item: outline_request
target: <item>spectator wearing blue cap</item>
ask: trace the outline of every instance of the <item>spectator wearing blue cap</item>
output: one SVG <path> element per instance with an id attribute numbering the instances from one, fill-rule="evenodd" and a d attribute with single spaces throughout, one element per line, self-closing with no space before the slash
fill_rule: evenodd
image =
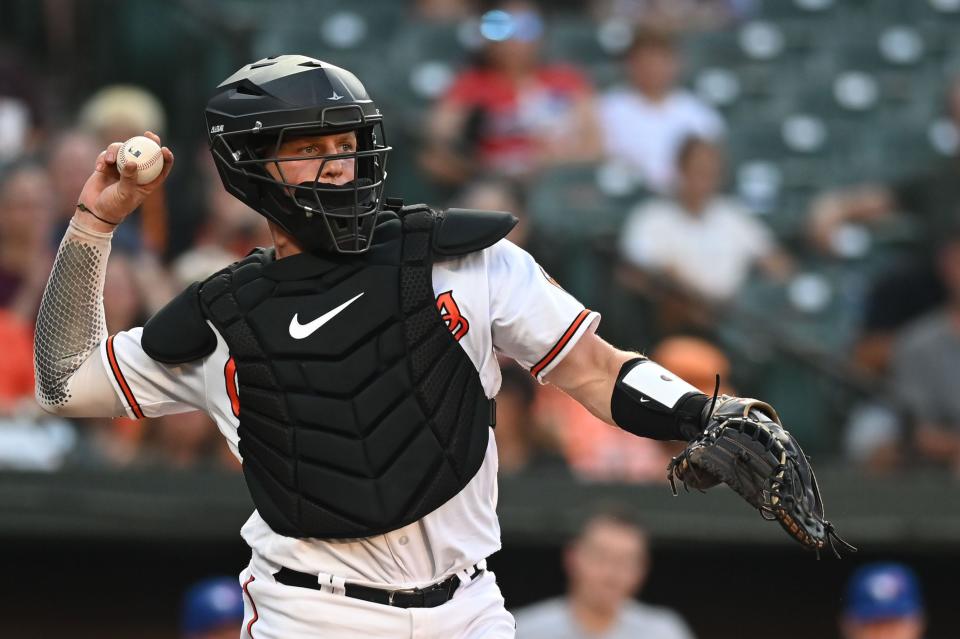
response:
<path id="1" fill-rule="evenodd" d="M 183 639 L 237 639 L 244 616 L 244 605 L 242 591 L 235 577 L 217 577 L 201 581 L 191 586 L 186 592 L 183 599 L 181 625 Z"/>
<path id="2" fill-rule="evenodd" d="M 841 623 L 843 639 L 922 639 L 926 626 L 921 594 L 916 576 L 912 570 L 901 564 L 893 563 L 879 563 L 863 566 L 851 577 L 847 591 L 847 601 Z"/>

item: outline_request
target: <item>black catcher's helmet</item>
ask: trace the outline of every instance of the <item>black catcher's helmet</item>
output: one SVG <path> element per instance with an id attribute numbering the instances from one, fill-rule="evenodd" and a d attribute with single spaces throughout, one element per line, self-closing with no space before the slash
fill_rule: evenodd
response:
<path id="1" fill-rule="evenodd" d="M 245 66 L 221 83 L 206 107 L 206 122 L 212 155 L 226 190 L 282 228 L 308 250 L 359 254 L 370 248 L 376 217 L 382 204 L 388 152 L 380 113 L 359 80 L 349 71 L 306 56 L 285 55 L 266 58 Z M 278 157 L 280 145 L 291 137 L 332 134 L 355 130 L 358 144 L 353 152 L 319 156 L 322 161 L 314 180 L 294 185 L 283 178 L 283 162 L 304 159 L 300 157 Z M 351 159 L 355 162 L 355 180 L 340 186 L 318 182 L 326 161 Z M 282 177 L 275 179 L 267 170 L 267 165 L 273 163 Z"/>

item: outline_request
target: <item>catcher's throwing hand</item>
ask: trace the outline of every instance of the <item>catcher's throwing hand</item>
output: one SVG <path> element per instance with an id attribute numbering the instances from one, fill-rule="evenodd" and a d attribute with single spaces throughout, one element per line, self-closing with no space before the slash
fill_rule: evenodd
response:
<path id="1" fill-rule="evenodd" d="M 78 200 L 78 215 L 91 216 L 83 220 L 85 226 L 93 226 L 97 230 L 109 231 L 142 204 L 149 194 L 158 188 L 170 173 L 174 160 L 172 152 L 166 147 L 162 147 L 164 166 L 159 176 L 147 184 L 137 184 L 137 166 L 135 161 L 127 162 L 122 173 L 117 167 L 117 156 L 124 143 L 114 142 L 97 156 L 94 171 L 85 184 Z M 145 132 L 145 136 L 160 144 L 160 138 L 152 132 Z"/>
<path id="2" fill-rule="evenodd" d="M 827 544 L 839 558 L 834 541 L 854 553 L 857 549 L 840 539 L 830 522 L 824 519 L 822 500 L 813 470 L 796 439 L 783 427 L 774 409 L 769 405 L 754 399 L 722 395 L 705 408 L 705 428 L 668 466 L 668 478 L 676 495 L 675 479 L 679 479 L 685 486 L 703 490 L 724 482 L 760 511 L 764 518 L 777 520 L 786 531 L 804 546 L 819 553 Z"/>

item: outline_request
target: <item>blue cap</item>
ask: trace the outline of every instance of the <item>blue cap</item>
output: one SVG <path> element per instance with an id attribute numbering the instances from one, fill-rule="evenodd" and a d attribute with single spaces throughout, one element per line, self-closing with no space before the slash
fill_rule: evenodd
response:
<path id="1" fill-rule="evenodd" d="M 856 621 L 867 622 L 917 616 L 923 612 L 923 604 L 917 577 L 913 571 L 904 565 L 896 563 L 877 563 L 864 566 L 855 572 L 848 583 L 846 616 Z"/>
<path id="2" fill-rule="evenodd" d="M 539 14 L 533 11 L 523 11 L 509 12 L 501 10 L 491 10 L 482 15 L 480 22 L 480 33 L 485 39 L 496 42 L 514 39 L 526 42 L 538 40 L 542 36 L 544 28 L 543 21 Z"/>
<path id="3" fill-rule="evenodd" d="M 183 597 L 181 624 L 183 634 L 188 636 L 201 634 L 228 625 L 236 625 L 238 633 L 244 617 L 244 605 L 242 591 L 235 577 L 217 577 L 198 582 L 189 588 Z"/>

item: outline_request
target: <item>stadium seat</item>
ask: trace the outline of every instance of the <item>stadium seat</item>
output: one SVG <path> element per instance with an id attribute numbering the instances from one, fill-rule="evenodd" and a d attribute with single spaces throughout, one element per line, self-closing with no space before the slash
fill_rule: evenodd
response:
<path id="1" fill-rule="evenodd" d="M 560 16 L 550 21 L 545 33 L 544 55 L 547 59 L 553 61 L 564 61 L 582 65 L 590 65 L 605 61 L 610 57 L 610 52 L 605 50 L 598 35 L 598 27 L 591 21 L 578 16 L 565 17 Z"/>
<path id="2" fill-rule="evenodd" d="M 842 4 L 839 0 L 776 0 L 772 2 L 766 1 L 758 3 L 759 14 L 763 19 L 776 20 L 792 19 L 821 20 L 835 13 L 837 9 L 837 5 Z"/>
<path id="3" fill-rule="evenodd" d="M 528 208 L 536 224 L 558 235 L 586 237 L 619 231 L 626 213 L 622 207 L 615 205 L 605 194 L 597 178 L 598 166 L 590 164 L 556 167 L 545 171 L 531 186 Z"/>

